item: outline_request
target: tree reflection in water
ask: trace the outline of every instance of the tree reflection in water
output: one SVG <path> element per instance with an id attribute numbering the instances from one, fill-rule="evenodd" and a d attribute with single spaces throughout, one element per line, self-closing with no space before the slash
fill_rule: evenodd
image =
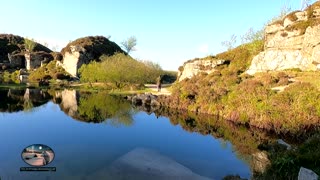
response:
<path id="1" fill-rule="evenodd" d="M 114 126 L 121 126 L 119 125 L 129 126 L 133 124 L 133 120 L 132 116 L 135 112 L 132 108 L 130 103 L 129 103 L 121 97 L 109 95 L 108 92 L 103 91 L 94 93 L 86 92 L 81 92 L 74 90 L 66 89 L 62 90 L 29 88 L 21 89 L 0 89 L 0 112 L 10 112 L 27 111 L 25 112 L 33 111 L 35 107 L 45 104 L 51 100 L 60 106 L 61 110 L 74 119 L 85 122 L 100 123 L 108 123 Z"/>
<path id="2" fill-rule="evenodd" d="M 97 123 L 104 122 L 109 122 L 113 125 L 122 125 L 129 126 L 133 124 L 133 120 L 132 116 L 134 112 L 131 107 L 131 104 L 126 101 L 120 97 L 109 95 L 108 92 L 99 92 L 95 93 L 80 93 L 80 98 L 79 102 L 78 113 L 82 120 L 86 122 L 93 122 Z"/>

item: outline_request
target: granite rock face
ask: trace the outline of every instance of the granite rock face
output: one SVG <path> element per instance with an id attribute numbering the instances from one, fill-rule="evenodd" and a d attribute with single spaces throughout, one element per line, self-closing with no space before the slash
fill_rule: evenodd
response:
<path id="1" fill-rule="evenodd" d="M 52 55 L 52 54 L 42 51 L 37 52 L 27 53 L 24 55 L 25 59 L 25 66 L 27 70 L 31 70 L 34 69 L 39 68 L 42 64 L 47 63 L 53 60 L 55 58 Z"/>
<path id="2" fill-rule="evenodd" d="M 283 70 L 287 69 L 298 68 L 304 71 L 311 70 L 313 71 L 320 70 L 320 17 L 319 13 L 320 11 L 320 2 L 316 2 L 303 11 L 296 11 L 289 14 L 281 20 L 268 25 L 265 30 L 265 40 L 264 51 L 253 58 L 251 65 L 246 72 L 251 75 L 260 72 Z"/>
<path id="3" fill-rule="evenodd" d="M 208 58 L 196 59 L 189 61 L 187 61 L 183 66 L 179 68 L 178 75 L 178 80 L 181 81 L 187 78 L 191 79 L 190 78 L 200 73 L 205 73 L 209 74 L 214 71 L 216 66 L 224 64 L 227 61 L 220 59 L 216 59 L 213 57 L 206 57 Z"/>
<path id="4" fill-rule="evenodd" d="M 87 64 L 94 60 L 99 62 L 99 58 L 103 55 L 111 56 L 112 55 L 118 52 L 121 53 L 125 53 L 117 44 L 113 42 L 102 36 L 90 36 L 81 38 L 69 43 L 66 47 L 61 50 L 61 53 L 63 57 L 62 63 L 61 64 L 64 69 L 73 76 L 77 76 L 78 74 L 78 70 L 83 64 Z"/>

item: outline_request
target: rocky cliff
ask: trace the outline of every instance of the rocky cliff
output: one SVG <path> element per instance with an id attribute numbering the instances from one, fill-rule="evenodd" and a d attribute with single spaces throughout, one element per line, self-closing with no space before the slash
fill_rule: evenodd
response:
<path id="1" fill-rule="evenodd" d="M 113 42 L 102 36 L 90 36 L 86 37 L 80 38 L 68 44 L 66 47 L 61 50 L 61 53 L 63 57 L 62 66 L 65 70 L 73 76 L 78 76 L 77 72 L 79 68 L 80 68 L 82 64 L 87 64 L 93 60 L 95 60 L 99 61 L 99 59 L 102 55 L 106 55 L 108 56 L 112 55 L 117 52 L 124 53 L 125 53 L 117 44 Z"/>
<path id="2" fill-rule="evenodd" d="M 16 35 L 8 34 L 0 34 L 0 59 L 1 69 L 12 68 L 23 68 L 32 69 L 40 66 L 42 61 L 46 59 L 49 61 L 55 58 L 51 55 L 52 51 L 46 47 L 38 43 L 36 43 L 35 47 L 31 53 L 28 53 L 25 48 L 24 42 L 24 38 Z"/>
<path id="3" fill-rule="evenodd" d="M 259 72 L 283 70 L 287 69 L 298 68 L 302 70 L 320 70 L 320 2 L 318 1 L 303 11 L 295 11 L 287 15 L 281 20 L 272 23 L 267 26 L 265 30 L 265 40 L 264 51 L 253 58 L 251 65 L 246 72 L 251 75 Z"/>
<path id="4" fill-rule="evenodd" d="M 214 68 L 219 65 L 221 65 L 227 62 L 227 61 L 220 59 L 216 59 L 216 58 L 212 56 L 209 56 L 205 58 L 197 58 L 193 60 L 190 60 L 184 63 L 184 65 L 179 67 L 178 76 L 178 80 L 181 81 L 187 78 L 190 78 L 200 73 L 207 73 L 209 74 L 214 71 Z"/>

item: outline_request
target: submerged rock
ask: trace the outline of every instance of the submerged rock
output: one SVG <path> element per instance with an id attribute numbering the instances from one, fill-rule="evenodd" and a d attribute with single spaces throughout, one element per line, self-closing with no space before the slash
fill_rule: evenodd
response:
<path id="1" fill-rule="evenodd" d="M 150 180 L 148 179 L 157 180 L 174 180 L 178 179 L 189 180 L 209 180 L 209 178 L 204 177 L 197 174 L 193 172 L 189 169 L 181 164 L 168 157 L 161 154 L 153 150 L 144 148 L 136 148 L 114 161 L 109 167 L 103 168 L 99 171 L 94 174 L 91 178 L 98 179 L 102 178 L 109 179 L 119 179 L 123 180 L 125 179 L 129 179 Z"/>

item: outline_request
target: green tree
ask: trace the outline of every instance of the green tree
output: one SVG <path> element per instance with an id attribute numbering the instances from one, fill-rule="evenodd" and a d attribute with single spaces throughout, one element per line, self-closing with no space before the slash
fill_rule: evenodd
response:
<path id="1" fill-rule="evenodd" d="M 100 82 L 105 80 L 104 74 L 103 70 L 100 65 L 101 65 L 101 63 L 94 61 L 90 62 L 92 63 L 87 64 L 83 64 L 78 71 L 79 71 L 79 74 L 81 74 L 81 81 L 86 82 L 90 82 L 90 83 L 99 81 Z"/>
<path id="2" fill-rule="evenodd" d="M 145 69 L 144 71 L 146 75 L 145 78 L 146 83 L 155 83 L 156 78 L 159 77 L 159 76 L 164 74 L 164 72 L 160 65 L 157 63 L 147 60 L 146 60 L 139 61 L 145 65 L 144 69 Z"/>
<path id="3" fill-rule="evenodd" d="M 132 84 L 143 83 L 144 81 L 144 64 L 137 61 L 129 56 L 125 55 L 121 53 L 119 53 L 109 57 L 103 57 L 101 67 L 103 72 L 104 78 L 101 80 L 114 83 L 118 89 L 122 89 L 125 85 Z"/>
<path id="4" fill-rule="evenodd" d="M 122 89 L 125 85 L 140 84 L 150 81 L 150 77 L 153 77 L 154 74 L 158 75 L 158 69 L 145 64 L 142 62 L 138 61 L 127 55 L 120 53 L 118 53 L 112 56 L 102 56 L 100 59 L 101 62 L 92 62 L 86 65 L 82 65 L 82 66 L 79 70 L 81 81 L 86 82 L 100 82 L 113 83 L 118 89 Z"/>
<path id="5" fill-rule="evenodd" d="M 86 93 L 80 94 L 80 98 L 78 110 L 79 111 L 79 115 L 83 121 L 90 122 L 94 122 L 98 123 L 103 122 L 109 119 L 112 125 L 122 125 L 129 126 L 133 124 L 133 120 L 132 116 L 134 111 L 131 111 L 131 104 L 121 98 L 114 96 L 109 95 L 108 92 L 104 92 L 92 93 Z"/>
<path id="6" fill-rule="evenodd" d="M 128 37 L 125 41 L 124 39 L 121 43 L 122 46 L 128 54 L 132 51 L 135 51 L 136 50 L 135 47 L 137 44 L 137 40 L 135 36 L 132 36 Z"/>
<path id="7" fill-rule="evenodd" d="M 32 52 L 36 46 L 36 42 L 33 40 L 29 40 L 31 39 L 24 38 L 24 42 L 25 48 L 28 52 Z"/>

